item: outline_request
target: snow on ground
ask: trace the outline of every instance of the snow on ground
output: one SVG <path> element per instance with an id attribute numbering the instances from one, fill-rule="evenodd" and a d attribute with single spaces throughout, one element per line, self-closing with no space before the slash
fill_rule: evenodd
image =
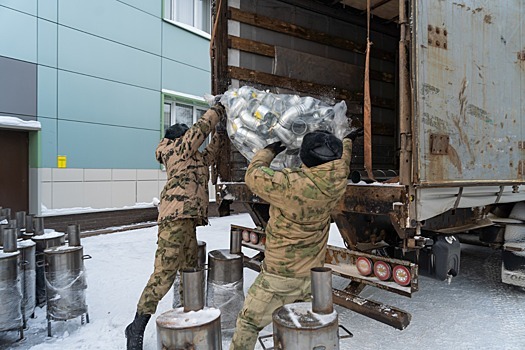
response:
<path id="1" fill-rule="evenodd" d="M 364 290 L 363 296 L 406 310 L 412 314 L 411 323 L 406 330 L 400 331 L 340 307 L 336 306 L 340 323 L 354 333 L 354 338 L 341 340 L 340 350 L 353 349 L 499 349 L 512 350 L 525 349 L 525 292 L 516 288 L 501 284 L 499 277 L 501 262 L 499 252 L 482 247 L 463 246 L 460 275 L 449 284 L 420 276 L 420 290 L 411 299 L 369 287 Z M 86 294 L 89 310 L 90 324 L 80 325 L 80 318 L 67 321 L 52 322 L 52 338 L 47 337 L 47 323 L 45 317 L 45 308 L 36 308 L 36 318 L 28 320 L 29 328 L 25 333 L 26 339 L 17 343 L 18 332 L 0 332 L 0 349 L 68 350 L 73 349 L 125 349 L 124 327 L 133 319 L 138 299 L 152 270 L 156 240 L 157 226 L 153 227 L 85 238 L 81 241 L 85 252 L 93 257 L 85 261 L 88 287 Z M 230 224 L 254 227 L 247 213 L 223 218 L 212 218 L 210 226 L 198 228 L 197 239 L 207 241 L 207 250 L 228 249 Z M 145 350 L 157 349 L 155 318 L 171 308 L 173 294 L 171 290 L 160 303 L 156 314 L 149 323 L 145 335 Z M 332 225 L 329 244 L 342 246 L 342 240 L 336 227 Z M 257 273 L 245 268 L 245 292 L 252 283 Z M 230 338 L 223 337 L 223 349 L 228 349 Z M 270 325 L 260 334 L 269 334 L 272 330 Z M 245 254 L 251 255 L 250 250 L 244 250 Z M 258 343 L 257 349 L 263 349 Z"/>

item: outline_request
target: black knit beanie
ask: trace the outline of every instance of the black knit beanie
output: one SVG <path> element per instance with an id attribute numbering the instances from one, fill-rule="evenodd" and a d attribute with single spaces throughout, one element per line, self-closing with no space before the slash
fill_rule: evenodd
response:
<path id="1" fill-rule="evenodd" d="M 308 167 L 313 167 L 341 158 L 343 149 L 342 141 L 332 134 L 326 131 L 314 131 L 305 135 L 303 139 L 300 151 L 300 157 L 302 162 Z"/>
<path id="2" fill-rule="evenodd" d="M 167 130 L 166 128 L 165 136 L 163 137 L 173 140 L 180 137 L 184 135 L 185 132 L 189 129 L 187 125 L 185 124 L 175 123 L 177 124 L 171 125 Z"/>

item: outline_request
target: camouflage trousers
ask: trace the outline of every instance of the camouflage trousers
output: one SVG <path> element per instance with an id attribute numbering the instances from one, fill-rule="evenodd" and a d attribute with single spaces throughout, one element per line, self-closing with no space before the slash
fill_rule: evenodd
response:
<path id="1" fill-rule="evenodd" d="M 311 301 L 311 281 L 310 277 L 296 278 L 284 277 L 268 273 L 263 269 L 249 289 L 242 309 L 237 319 L 235 332 L 230 346 L 230 350 L 253 350 L 257 341 L 259 332 L 266 326 L 272 322 L 272 313 L 281 306 L 295 302 L 307 301 Z"/>
<path id="2" fill-rule="evenodd" d="M 176 274 L 179 270 L 196 267 L 197 263 L 198 246 L 196 236 L 196 221 L 193 219 L 169 220 L 160 223 L 158 231 L 157 249 L 155 255 L 154 270 L 149 279 L 146 286 L 143 291 L 137 306 L 137 312 L 140 314 L 154 314 L 159 302 L 170 289 L 174 282 Z M 180 290 L 181 296 L 181 301 L 183 300 L 182 289 L 182 279 L 181 282 Z"/>

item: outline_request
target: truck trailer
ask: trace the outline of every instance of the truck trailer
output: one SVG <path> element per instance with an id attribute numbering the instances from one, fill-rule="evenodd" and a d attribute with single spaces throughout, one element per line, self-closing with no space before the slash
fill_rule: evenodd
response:
<path id="1" fill-rule="evenodd" d="M 348 122 L 353 126 L 365 126 L 365 137 L 354 142 L 350 176 L 345 194 L 332 215 L 347 248 L 329 247 L 325 262 L 335 274 L 350 279 L 350 284 L 343 290 L 334 290 L 334 301 L 400 329 L 408 326 L 410 315 L 399 310 L 386 310 L 381 304 L 359 298 L 359 291 L 369 285 L 410 297 L 418 288 L 418 274 L 449 281 L 460 272 L 461 243 L 488 246 L 502 251 L 501 282 L 525 288 L 525 137 L 524 133 L 525 43 L 525 6 L 521 0 L 494 1 L 474 0 L 217 0 L 212 3 L 213 27 L 210 48 L 212 63 L 212 92 L 218 95 L 232 87 L 250 86 L 275 93 L 309 96 L 331 102 L 346 101 Z M 257 227 L 248 228 L 232 225 L 232 231 L 244 235 L 245 245 L 260 251 L 255 257 L 246 257 L 246 266 L 257 270 L 264 255 L 264 234 L 269 205 L 249 191 L 244 182 L 247 160 L 228 142 L 213 168 L 220 213 L 227 216 L 231 202 L 243 203 Z"/>

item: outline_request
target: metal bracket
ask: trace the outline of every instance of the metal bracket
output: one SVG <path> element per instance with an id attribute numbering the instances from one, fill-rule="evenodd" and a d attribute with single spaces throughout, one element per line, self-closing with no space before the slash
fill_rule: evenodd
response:
<path id="1" fill-rule="evenodd" d="M 453 207 L 453 210 L 456 210 L 458 207 L 462 196 L 463 188 L 464 187 L 460 187 L 457 195 L 456 195 L 457 197 Z"/>
<path id="2" fill-rule="evenodd" d="M 448 41 L 447 39 L 448 35 L 448 31 L 443 27 L 428 25 L 428 42 L 429 46 L 447 50 L 448 48 Z"/>
<path id="3" fill-rule="evenodd" d="M 430 137 L 430 142 L 431 154 L 440 155 L 444 155 L 448 154 L 449 136 L 444 134 L 431 134 Z"/>
<path id="4" fill-rule="evenodd" d="M 498 193 L 497 194 L 497 198 L 495 202 L 495 204 L 499 203 L 500 200 L 502 196 L 504 190 L 504 186 L 500 186 L 500 189 Z"/>

